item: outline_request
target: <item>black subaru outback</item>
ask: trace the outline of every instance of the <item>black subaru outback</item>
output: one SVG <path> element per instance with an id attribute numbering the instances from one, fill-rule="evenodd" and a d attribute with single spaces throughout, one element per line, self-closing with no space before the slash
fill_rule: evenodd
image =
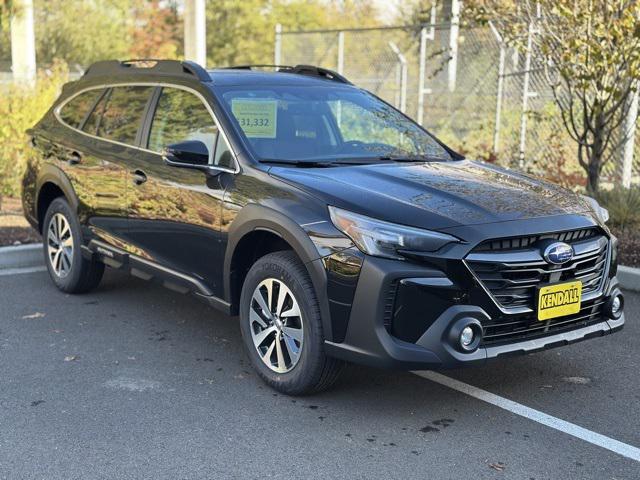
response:
<path id="1" fill-rule="evenodd" d="M 539 351 L 618 331 L 624 325 L 623 300 L 616 278 L 616 241 L 605 225 L 607 214 L 595 201 L 522 174 L 464 159 L 396 109 L 333 71 L 311 66 L 280 67 L 267 71 L 246 66 L 208 71 L 193 63 L 172 61 L 106 61 L 93 64 L 80 80 L 67 84 L 51 109 L 29 132 L 34 151 L 22 184 L 25 216 L 43 234 L 46 263 L 53 282 L 65 293 L 82 293 L 98 286 L 106 264 L 198 297 L 239 320 L 246 351 L 258 373 L 271 387 L 291 395 L 317 391 L 333 383 L 344 361 L 408 369 L 441 368 L 480 364 L 498 357 Z"/>

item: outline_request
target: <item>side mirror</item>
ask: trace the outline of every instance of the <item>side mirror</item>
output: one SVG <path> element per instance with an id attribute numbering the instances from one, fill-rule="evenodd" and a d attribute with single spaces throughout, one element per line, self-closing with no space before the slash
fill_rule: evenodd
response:
<path id="1" fill-rule="evenodd" d="M 162 155 L 166 164 L 172 166 L 186 168 L 205 168 L 209 166 L 209 152 L 204 142 L 197 140 L 190 140 L 169 145 L 163 149 Z"/>

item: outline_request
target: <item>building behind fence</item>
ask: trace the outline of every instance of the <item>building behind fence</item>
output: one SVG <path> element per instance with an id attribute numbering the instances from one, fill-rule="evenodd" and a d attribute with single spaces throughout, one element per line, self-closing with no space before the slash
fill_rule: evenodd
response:
<path id="1" fill-rule="evenodd" d="M 532 49 L 522 54 L 505 45 L 498 31 L 491 25 L 479 27 L 460 27 L 456 12 L 442 24 L 438 22 L 433 8 L 429 25 L 336 30 L 284 31 L 276 26 L 274 62 L 279 65 L 314 64 L 335 70 L 357 85 L 367 89 L 404 111 L 444 141 L 468 156 L 515 167 L 569 186 L 584 184 L 586 176 L 577 161 L 577 146 L 565 130 L 540 58 Z M 640 184 L 640 135 L 627 135 L 626 142 L 633 142 L 625 157 L 624 142 L 607 154 L 612 158 L 605 165 L 601 181 L 604 186 Z"/>

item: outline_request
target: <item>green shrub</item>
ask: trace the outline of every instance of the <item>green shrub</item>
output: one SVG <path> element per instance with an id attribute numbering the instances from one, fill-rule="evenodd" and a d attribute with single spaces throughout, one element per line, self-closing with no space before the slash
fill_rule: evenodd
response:
<path id="1" fill-rule="evenodd" d="M 640 228 L 640 187 L 636 186 L 629 189 L 618 187 L 608 191 L 601 191 L 598 196 L 598 200 L 602 206 L 608 209 L 610 215 L 610 219 L 609 223 L 613 226 L 622 231 Z"/>
<path id="2" fill-rule="evenodd" d="M 0 199 L 2 195 L 11 196 L 18 196 L 20 192 L 20 180 L 29 156 L 28 137 L 25 131 L 36 123 L 45 113 L 58 95 L 62 86 L 68 80 L 68 70 L 66 64 L 56 61 L 51 68 L 38 72 L 37 81 L 33 87 L 22 85 L 12 84 L 0 86 Z"/>

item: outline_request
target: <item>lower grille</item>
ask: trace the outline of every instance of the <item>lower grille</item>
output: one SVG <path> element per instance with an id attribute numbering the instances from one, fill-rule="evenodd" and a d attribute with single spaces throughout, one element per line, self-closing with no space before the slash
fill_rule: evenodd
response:
<path id="1" fill-rule="evenodd" d="M 603 320 L 603 300 L 583 305 L 580 311 L 573 315 L 542 321 L 537 320 L 536 315 L 532 313 L 521 315 L 513 315 L 495 322 L 483 323 L 483 335 L 482 346 L 495 345 L 509 343 L 541 337 L 588 326 Z"/>
<path id="2" fill-rule="evenodd" d="M 386 330 L 391 333 L 392 326 L 393 312 L 398 286 L 397 280 L 393 280 L 390 285 L 385 297 L 384 302 L 383 323 Z"/>

